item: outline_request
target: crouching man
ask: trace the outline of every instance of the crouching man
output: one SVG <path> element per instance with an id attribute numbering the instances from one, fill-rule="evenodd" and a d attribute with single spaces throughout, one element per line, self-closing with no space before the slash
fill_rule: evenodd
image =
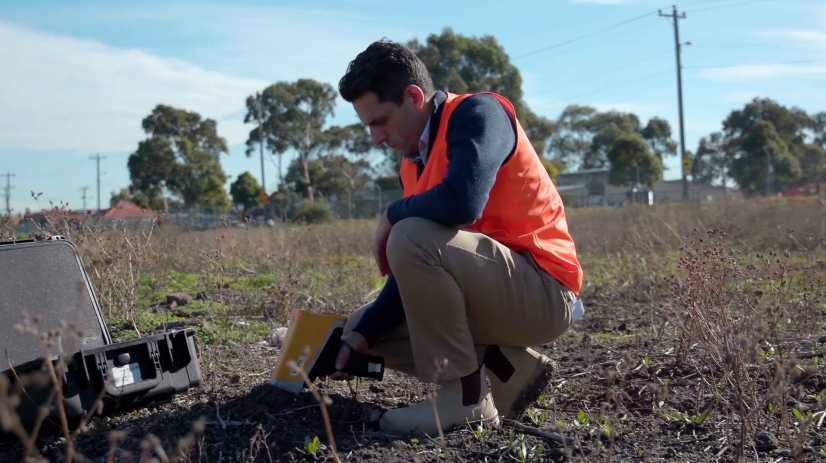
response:
<path id="1" fill-rule="evenodd" d="M 583 276 L 560 197 L 508 100 L 494 93 L 456 94 L 436 90 L 426 67 L 411 50 L 386 40 L 372 44 L 352 61 L 338 86 L 341 96 L 352 104 L 360 120 L 369 127 L 373 143 L 394 149 L 401 157 L 400 180 L 405 196 L 389 205 L 376 230 L 374 253 L 379 269 L 388 279 L 376 300 L 353 313 L 348 319 L 336 365 L 340 370 L 351 351 L 384 356 L 388 367 L 440 385 L 435 398 L 441 428 L 483 420 L 497 425 L 500 417 L 516 418 L 540 395 L 552 376 L 551 359 L 529 348 L 556 340 L 572 324 L 572 306 L 581 288 Z M 379 424 L 383 431 L 396 434 L 438 432 L 433 404 L 427 400 L 410 407 L 386 411 Z M 340 371 L 331 375 L 331 379 L 349 379 Z"/>

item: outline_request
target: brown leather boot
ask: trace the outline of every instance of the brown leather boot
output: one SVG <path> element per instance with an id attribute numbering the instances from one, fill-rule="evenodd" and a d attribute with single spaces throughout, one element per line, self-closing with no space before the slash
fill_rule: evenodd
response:
<path id="1" fill-rule="evenodd" d="M 554 361 L 530 348 L 506 347 L 492 346 L 486 350 L 484 359 L 491 385 L 491 391 L 493 399 L 500 414 L 507 419 L 517 420 L 527 408 L 537 400 L 551 380 L 555 367 Z"/>
<path id="2" fill-rule="evenodd" d="M 408 407 L 386 411 L 380 420 L 379 427 L 383 432 L 396 435 L 405 435 L 409 433 L 421 435 L 426 434 L 432 436 L 437 435 L 441 426 L 443 432 L 456 425 L 464 425 L 468 422 L 473 423 L 485 420 L 488 426 L 497 426 L 499 422 L 499 416 L 488 389 L 485 379 L 485 368 L 481 367 L 476 377 L 472 378 L 473 384 L 466 384 L 463 388 L 462 379 L 440 383 L 440 388 L 436 391 L 435 404 L 439 419 L 438 424 L 434 412 L 434 400 L 432 396 L 419 403 Z M 469 393 L 476 397 L 467 397 Z"/>

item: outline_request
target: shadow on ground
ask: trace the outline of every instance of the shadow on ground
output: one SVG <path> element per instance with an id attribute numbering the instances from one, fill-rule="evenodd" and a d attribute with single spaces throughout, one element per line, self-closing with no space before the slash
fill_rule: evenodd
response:
<path id="1" fill-rule="evenodd" d="M 143 441 L 150 434 L 158 438 L 158 442 L 168 455 L 178 448 L 178 443 L 192 431 L 195 423 L 202 417 L 206 420 L 203 432 L 196 436 L 190 457 L 192 461 L 288 461 L 315 460 L 307 443 L 316 439 L 326 447 L 329 443 L 322 413 L 318 403 L 308 390 L 296 395 L 276 388 L 265 382 L 225 401 L 202 397 L 207 391 L 198 389 L 164 402 L 157 402 L 119 414 L 126 416 L 117 420 L 96 420 L 93 428 L 77 439 L 76 450 L 88 461 L 105 461 L 110 449 L 111 431 L 123 431 L 127 434 L 118 447 L 116 461 L 140 461 Z M 327 407 L 339 454 L 344 455 L 358 449 L 359 461 L 389 461 L 387 454 L 397 439 L 375 430 L 375 426 L 368 423 L 370 412 L 378 407 L 330 391 L 331 405 Z M 38 441 L 39 450 L 48 461 L 58 461 L 65 452 L 65 447 L 56 442 L 60 435 L 52 435 L 53 429 L 45 429 Z M 24 447 L 16 441 L 0 444 L 0 460 L 5 461 L 23 461 Z M 329 449 L 320 448 L 317 458 L 332 457 Z M 236 385 L 241 391 L 247 387 Z"/>

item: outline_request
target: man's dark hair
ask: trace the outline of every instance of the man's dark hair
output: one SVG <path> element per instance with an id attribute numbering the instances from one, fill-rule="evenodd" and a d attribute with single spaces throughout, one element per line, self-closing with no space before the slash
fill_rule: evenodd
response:
<path id="1" fill-rule="evenodd" d="M 406 47 L 388 40 L 382 39 L 371 44 L 352 61 L 350 62 L 346 73 L 339 81 L 339 91 L 343 99 L 350 103 L 359 98 L 367 92 L 373 92 L 380 102 L 391 101 L 398 105 L 403 104 L 403 93 L 405 88 L 410 85 L 417 85 L 422 89 L 426 97 L 430 97 L 436 90 L 427 68 L 414 52 Z"/>

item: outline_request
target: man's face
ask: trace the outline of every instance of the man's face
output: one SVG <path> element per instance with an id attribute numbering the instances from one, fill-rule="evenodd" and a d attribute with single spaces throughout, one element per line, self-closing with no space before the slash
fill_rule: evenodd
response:
<path id="1" fill-rule="evenodd" d="M 354 109 L 363 123 L 368 126 L 373 142 L 377 145 L 383 144 L 403 155 L 417 150 L 419 138 L 427 122 L 426 105 L 424 94 L 419 87 L 412 85 L 405 90 L 403 103 L 399 106 L 390 101 L 380 103 L 375 93 L 369 92 L 353 102 Z"/>

